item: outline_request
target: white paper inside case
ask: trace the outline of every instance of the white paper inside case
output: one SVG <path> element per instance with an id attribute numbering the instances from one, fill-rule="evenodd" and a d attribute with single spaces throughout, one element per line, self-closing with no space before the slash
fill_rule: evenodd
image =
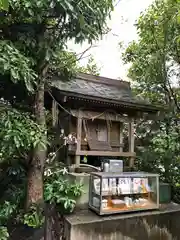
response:
<path id="1" fill-rule="evenodd" d="M 100 194 L 100 179 L 94 179 L 93 182 L 94 191 L 96 194 Z"/>
<path id="2" fill-rule="evenodd" d="M 130 194 L 131 192 L 131 179 L 129 178 L 119 178 L 118 181 L 118 187 L 119 191 L 123 194 Z"/>
<path id="3" fill-rule="evenodd" d="M 102 179 L 102 191 L 104 194 L 108 194 L 109 192 L 109 188 L 108 179 Z"/>
<path id="4" fill-rule="evenodd" d="M 117 193 L 117 187 L 116 182 L 116 178 L 110 178 L 109 181 L 109 190 L 111 194 L 116 195 Z"/>

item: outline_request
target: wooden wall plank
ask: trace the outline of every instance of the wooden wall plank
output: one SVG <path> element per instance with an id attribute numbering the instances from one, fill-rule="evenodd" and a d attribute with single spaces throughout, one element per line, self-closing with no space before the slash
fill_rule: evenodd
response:
<path id="1" fill-rule="evenodd" d="M 122 152 L 123 152 L 123 123 L 120 123 L 119 136 L 119 140 L 120 146 L 119 151 Z M 133 150 L 132 152 L 134 152 Z M 130 152 L 131 152 L 131 151 L 130 150 Z"/>
<path id="2" fill-rule="evenodd" d="M 131 119 L 131 122 L 129 124 L 129 136 L 128 138 L 129 142 L 129 152 L 134 152 L 135 137 L 134 136 L 134 119 Z M 133 157 L 130 157 L 129 167 L 130 165 L 130 167 L 134 167 L 134 161 L 135 157 L 131 156 Z"/>
<path id="3" fill-rule="evenodd" d="M 58 114 L 59 116 L 58 105 L 57 103 L 53 98 L 52 103 L 52 126 L 55 127 L 57 125 L 58 121 Z"/>
<path id="4" fill-rule="evenodd" d="M 82 118 L 78 117 L 80 118 L 77 118 L 77 152 L 81 151 L 81 142 L 82 128 Z M 76 166 L 79 166 L 80 162 L 80 155 L 77 155 L 75 158 L 75 162 Z"/>

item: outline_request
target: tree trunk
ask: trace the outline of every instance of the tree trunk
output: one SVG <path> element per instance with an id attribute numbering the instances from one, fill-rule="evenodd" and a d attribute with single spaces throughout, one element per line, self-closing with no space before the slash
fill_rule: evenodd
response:
<path id="1" fill-rule="evenodd" d="M 33 204 L 43 204 L 43 178 L 41 168 L 40 168 L 35 165 L 33 165 L 29 168 L 28 172 L 28 176 L 27 191 L 27 197 L 26 208 L 28 208 Z"/>
<path id="2" fill-rule="evenodd" d="M 26 206 L 28 207 L 32 204 L 36 204 L 43 203 L 43 175 L 44 165 L 46 157 L 46 149 L 41 146 L 42 145 L 37 145 L 33 152 L 33 155 L 31 165 L 29 168 L 28 176 L 27 193 L 27 201 Z M 45 128 L 46 124 L 45 114 L 44 105 L 44 98 L 45 80 L 44 75 L 41 80 L 40 78 L 39 84 L 37 88 L 35 102 L 35 113 L 36 121 L 39 126 L 43 128 Z M 43 140 L 47 141 L 46 140 L 47 136 L 44 132 Z"/>
<path id="3" fill-rule="evenodd" d="M 46 218 L 45 225 L 44 240 L 65 240 L 64 237 L 64 220 L 63 216 L 59 215 L 59 214 L 55 206 L 50 204 L 46 204 Z"/>
<path id="4" fill-rule="evenodd" d="M 52 206 L 49 205 L 51 204 L 46 204 L 45 209 L 45 221 L 44 236 L 44 240 L 53 240 L 53 228 L 52 213 Z"/>

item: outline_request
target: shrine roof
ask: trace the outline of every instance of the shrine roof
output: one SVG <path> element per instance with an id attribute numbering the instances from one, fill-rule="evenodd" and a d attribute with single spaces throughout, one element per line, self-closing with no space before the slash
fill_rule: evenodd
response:
<path id="1" fill-rule="evenodd" d="M 69 97 L 70 96 L 85 98 L 90 98 L 94 100 L 102 101 L 107 102 L 113 102 L 117 104 L 129 106 L 140 109 L 151 111 L 157 111 L 160 109 L 156 106 L 154 106 L 147 101 L 148 100 L 138 98 L 138 97 L 133 95 L 131 87 L 129 82 L 121 80 L 117 80 L 89 74 L 80 73 L 75 77 L 68 81 L 64 81 L 59 79 L 58 77 L 54 78 L 52 82 L 52 86 L 57 89 L 62 93 L 66 93 Z"/>

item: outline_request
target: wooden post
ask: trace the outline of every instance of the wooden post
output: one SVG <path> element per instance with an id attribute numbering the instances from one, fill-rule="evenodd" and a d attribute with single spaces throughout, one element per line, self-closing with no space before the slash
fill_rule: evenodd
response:
<path id="1" fill-rule="evenodd" d="M 78 114 L 77 123 L 77 152 L 80 152 L 81 150 L 81 142 L 82 128 L 82 119 L 80 115 L 81 114 Z M 76 166 L 79 166 L 80 162 L 80 157 L 81 156 L 77 155 L 76 154 L 75 161 Z"/>
<path id="2" fill-rule="evenodd" d="M 107 140 L 110 144 L 111 134 L 111 128 L 110 123 L 111 122 L 107 121 Z"/>
<path id="3" fill-rule="evenodd" d="M 134 119 L 131 119 L 129 123 L 129 152 L 132 152 L 130 153 L 134 152 Z M 130 160 L 129 167 L 132 167 L 130 168 L 134 167 L 134 161 L 135 157 L 130 157 Z"/>
<path id="4" fill-rule="evenodd" d="M 58 121 L 58 112 L 59 114 L 57 102 L 53 99 L 52 102 L 52 126 L 55 127 L 57 125 Z"/>
<path id="5" fill-rule="evenodd" d="M 120 122 L 120 127 L 119 140 L 120 146 L 119 151 L 122 152 L 123 152 L 123 145 L 122 147 L 123 141 L 123 124 L 124 123 Z"/>

